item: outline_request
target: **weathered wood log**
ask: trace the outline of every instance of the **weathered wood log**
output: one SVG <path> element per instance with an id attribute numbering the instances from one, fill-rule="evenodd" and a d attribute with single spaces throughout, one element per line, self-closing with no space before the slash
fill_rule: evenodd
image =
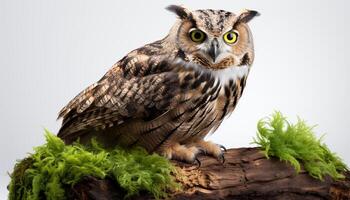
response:
<path id="1" fill-rule="evenodd" d="M 230 149 L 225 154 L 226 163 L 222 163 L 213 158 L 206 156 L 199 157 L 201 164 L 200 169 L 196 166 L 173 161 L 180 173 L 175 177 L 183 186 L 183 191 L 171 194 L 170 199 L 201 199 L 206 200 L 213 199 L 233 199 L 246 200 L 244 199 L 294 200 L 307 199 L 305 200 L 332 199 L 341 200 L 346 199 L 350 199 L 350 173 L 346 173 L 346 179 L 339 181 L 335 181 L 328 177 L 321 181 L 313 178 L 303 169 L 298 175 L 292 166 L 275 158 L 267 159 L 265 157 L 258 148 L 241 148 L 237 149 Z M 71 199 L 93 200 L 108 199 L 122 199 L 125 192 L 112 181 L 107 179 L 102 181 L 92 177 L 85 177 L 87 178 L 74 186 L 69 193 L 71 194 Z M 134 199 L 152 199 L 148 194 L 142 194 Z"/>

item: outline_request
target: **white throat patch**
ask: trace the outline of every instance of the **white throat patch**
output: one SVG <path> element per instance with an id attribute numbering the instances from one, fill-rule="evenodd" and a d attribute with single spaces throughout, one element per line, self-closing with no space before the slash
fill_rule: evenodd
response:
<path id="1" fill-rule="evenodd" d="M 230 81 L 231 80 L 235 80 L 240 79 L 244 76 L 247 76 L 249 71 L 249 66 L 247 65 L 242 65 L 244 66 L 239 66 L 229 67 L 224 69 L 218 70 L 214 70 L 216 71 L 211 70 L 211 73 L 219 80 L 222 85 L 224 85 Z"/>
<path id="2" fill-rule="evenodd" d="M 189 63 L 184 61 L 180 59 L 179 58 L 176 62 L 180 63 L 180 64 L 184 65 L 184 67 L 190 68 L 190 67 L 195 69 L 196 70 L 204 72 L 208 72 L 212 74 L 216 79 L 218 81 L 219 81 L 222 86 L 227 84 L 230 80 L 234 80 L 240 79 L 244 76 L 247 76 L 249 72 L 249 65 L 235 66 L 231 66 L 224 69 L 214 70 L 208 69 L 202 66 L 203 65 Z"/>

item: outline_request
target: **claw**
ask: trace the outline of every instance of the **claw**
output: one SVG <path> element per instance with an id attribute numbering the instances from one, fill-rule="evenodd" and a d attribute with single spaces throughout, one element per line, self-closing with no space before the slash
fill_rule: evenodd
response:
<path id="1" fill-rule="evenodd" d="M 201 167 L 201 162 L 197 157 L 194 162 L 197 164 L 197 169 Z"/>
<path id="2" fill-rule="evenodd" d="M 218 146 L 225 152 L 227 152 L 227 150 L 225 146 L 221 145 Z"/>
<path id="3" fill-rule="evenodd" d="M 223 165 L 225 163 L 225 159 L 224 154 L 221 154 L 219 158 L 220 162 L 221 160 Z"/>

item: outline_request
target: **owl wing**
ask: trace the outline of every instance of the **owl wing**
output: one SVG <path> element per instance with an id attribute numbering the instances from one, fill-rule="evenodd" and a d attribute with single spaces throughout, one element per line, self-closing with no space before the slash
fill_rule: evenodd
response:
<path id="1" fill-rule="evenodd" d="M 59 118 L 63 118 L 62 126 L 57 136 L 64 138 L 77 138 L 86 131 L 103 129 L 125 123 L 127 121 L 135 119 L 152 120 L 186 102 L 197 102 L 204 98 L 208 99 L 208 96 L 202 95 L 210 88 L 214 90 L 214 79 L 209 73 L 199 72 L 192 68 L 186 68 L 178 64 L 168 62 L 148 63 L 140 63 L 134 62 L 130 66 L 130 59 L 129 62 L 121 62 L 111 69 L 101 80 L 87 88 L 79 94 L 65 107 L 59 112 Z M 137 71 L 144 71 L 142 75 L 135 76 L 129 73 Z M 130 72 L 125 73 L 126 69 Z M 142 69 L 136 69 L 138 66 Z M 152 69 L 143 69 L 147 67 Z"/>

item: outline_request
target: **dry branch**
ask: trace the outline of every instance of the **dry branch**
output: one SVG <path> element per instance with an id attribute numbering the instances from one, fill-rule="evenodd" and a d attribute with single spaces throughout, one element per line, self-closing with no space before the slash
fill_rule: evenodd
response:
<path id="1" fill-rule="evenodd" d="M 267 159 L 265 157 L 258 148 L 241 148 L 237 149 L 230 149 L 225 153 L 226 162 L 223 164 L 211 157 L 205 156 L 200 156 L 201 165 L 200 169 L 195 166 L 178 162 L 174 162 L 179 172 L 176 178 L 183 186 L 183 191 L 171 194 L 171 199 L 237 199 L 241 200 L 248 199 L 264 199 L 275 200 L 279 199 L 288 200 L 294 200 L 305 199 L 309 200 L 328 199 L 350 199 L 350 173 L 346 173 L 346 179 L 339 181 L 335 181 L 328 177 L 321 181 L 313 178 L 303 169 L 298 175 L 292 166 L 275 158 Z M 110 180 L 98 180 L 92 177 L 88 177 L 81 182 L 75 185 L 70 191 L 71 199 L 122 199 L 124 192 Z M 152 199 L 146 194 L 142 194 L 134 199 Z"/>

